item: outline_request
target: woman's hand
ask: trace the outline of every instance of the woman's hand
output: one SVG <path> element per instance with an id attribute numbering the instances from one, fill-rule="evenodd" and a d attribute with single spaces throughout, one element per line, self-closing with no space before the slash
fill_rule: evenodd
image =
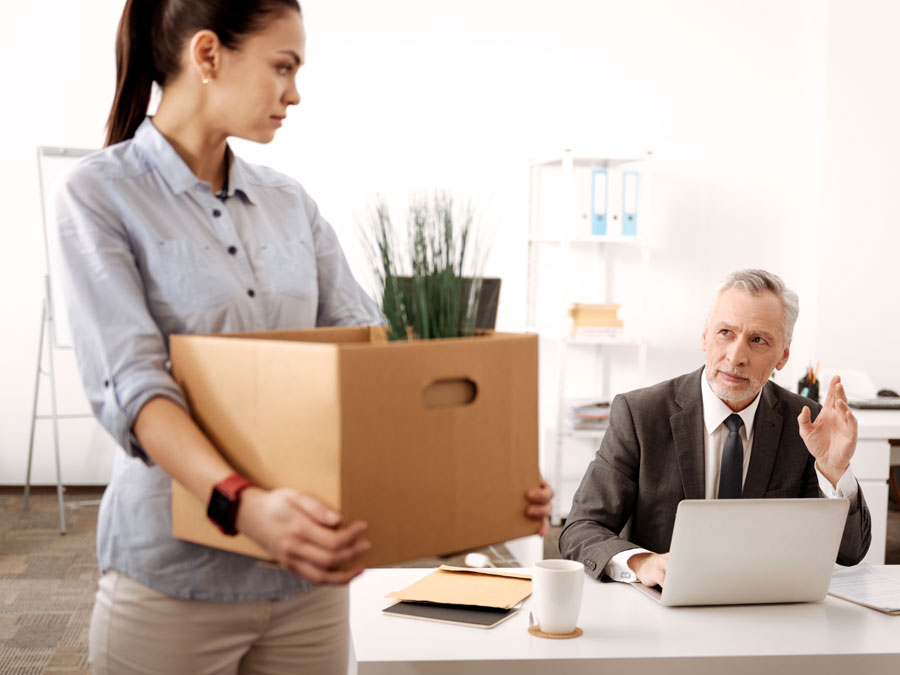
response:
<path id="1" fill-rule="evenodd" d="M 554 494 L 552 488 L 541 478 L 539 486 L 528 490 L 525 495 L 528 506 L 525 512 L 527 517 L 540 521 L 539 528 L 537 532 L 540 536 L 545 536 L 548 529 L 548 520 L 551 510 L 551 501 Z"/>
<path id="2" fill-rule="evenodd" d="M 342 526 L 340 513 L 310 495 L 286 488 L 271 490 L 254 487 L 242 491 L 236 522 L 238 531 L 248 536 L 273 557 L 279 566 L 315 584 L 345 584 L 362 572 L 363 568 L 358 566 L 343 570 L 336 569 L 357 558 L 370 549 L 370 543 L 361 537 L 368 525 L 360 520 Z"/>

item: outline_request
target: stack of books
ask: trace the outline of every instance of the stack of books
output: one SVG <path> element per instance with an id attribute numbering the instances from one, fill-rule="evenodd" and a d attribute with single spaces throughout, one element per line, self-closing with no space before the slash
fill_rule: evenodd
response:
<path id="1" fill-rule="evenodd" d="M 624 323 L 618 318 L 617 314 L 620 304 L 601 304 L 573 303 L 569 310 L 569 315 L 572 320 L 572 333 L 576 335 L 597 335 L 616 334 L 620 332 Z"/>
<path id="2" fill-rule="evenodd" d="M 570 418 L 572 431 L 601 431 L 607 428 L 609 419 L 610 405 L 609 401 L 598 401 L 595 399 L 572 401 L 570 404 L 571 409 Z"/>

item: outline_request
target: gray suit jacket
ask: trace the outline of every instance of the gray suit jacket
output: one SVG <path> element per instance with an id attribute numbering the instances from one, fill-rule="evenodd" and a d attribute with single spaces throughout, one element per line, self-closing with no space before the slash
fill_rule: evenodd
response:
<path id="1" fill-rule="evenodd" d="M 660 553 L 669 551 L 677 506 L 682 499 L 704 499 L 705 490 L 704 424 L 700 384 L 701 370 L 646 388 L 616 396 L 612 404 L 609 428 L 574 497 L 573 506 L 558 542 L 563 557 L 584 562 L 587 573 L 598 579 L 611 558 L 617 553 L 637 546 Z M 813 459 L 800 437 L 797 418 L 804 405 L 809 405 L 814 417 L 821 407 L 768 381 L 763 390 L 755 418 L 752 452 L 743 490 L 743 498 L 821 497 Z M 837 560 L 843 565 L 857 564 L 864 556 L 871 542 L 870 517 L 861 489 L 851 504 Z M 628 541 L 619 536 L 630 518 L 631 527 Z"/>

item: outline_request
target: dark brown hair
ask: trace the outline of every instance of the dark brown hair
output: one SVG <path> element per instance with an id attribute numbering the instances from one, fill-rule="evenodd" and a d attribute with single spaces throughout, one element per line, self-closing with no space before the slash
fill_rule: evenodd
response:
<path id="1" fill-rule="evenodd" d="M 301 12 L 298 0 L 127 0 L 118 28 L 116 43 L 117 82 L 115 96 L 107 123 L 106 146 L 131 138 L 146 115 L 153 81 L 162 86 L 180 71 L 180 57 L 185 41 L 198 31 L 206 29 L 213 31 L 225 47 L 235 50 L 247 36 L 262 28 L 270 16 L 286 9 Z"/>

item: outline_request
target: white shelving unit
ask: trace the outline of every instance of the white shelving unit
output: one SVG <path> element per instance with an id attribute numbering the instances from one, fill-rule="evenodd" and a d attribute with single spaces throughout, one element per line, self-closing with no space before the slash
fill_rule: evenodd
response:
<path id="1" fill-rule="evenodd" d="M 580 155 L 568 150 L 559 155 L 530 161 L 527 297 L 527 326 L 541 336 L 541 456 L 543 471 L 556 492 L 551 519 L 557 523 L 568 514 L 572 498 L 587 465 L 602 438 L 603 431 L 575 431 L 568 427 L 569 402 L 574 398 L 593 398 L 599 401 L 610 401 L 616 392 L 644 385 L 647 351 L 642 320 L 649 267 L 648 245 L 650 176 L 648 168 L 650 153 L 628 156 Z M 638 175 L 636 235 L 621 235 L 621 210 L 612 207 L 617 193 L 607 199 L 607 235 L 592 235 L 592 206 L 591 183 L 596 169 L 604 169 L 610 174 L 634 170 Z M 573 302 L 620 303 L 624 328 L 614 334 L 572 335 L 568 311 Z"/>

